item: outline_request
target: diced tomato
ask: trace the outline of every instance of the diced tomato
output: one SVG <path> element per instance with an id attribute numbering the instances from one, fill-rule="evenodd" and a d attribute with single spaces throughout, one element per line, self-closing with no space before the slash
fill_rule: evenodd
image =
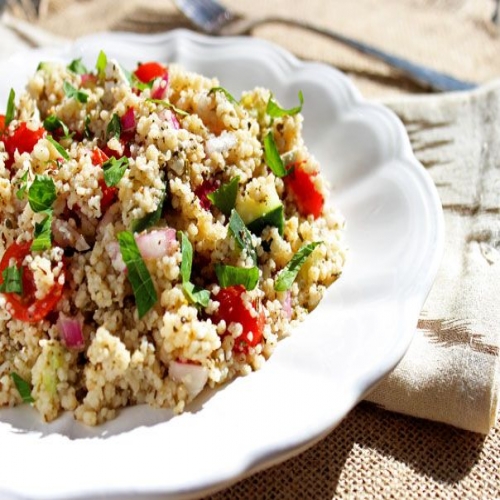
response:
<path id="1" fill-rule="evenodd" d="M 118 190 L 117 188 L 113 186 L 111 187 L 106 185 L 104 178 L 100 178 L 98 182 L 100 188 L 102 193 L 101 203 L 101 212 L 102 214 L 113 204 L 116 199 Z M 92 161 L 93 165 L 101 167 L 109 158 L 100 148 L 96 147 L 92 152 Z"/>
<path id="2" fill-rule="evenodd" d="M 5 115 L 0 115 L 0 134 L 3 134 L 5 130 Z M 0 138 L 1 141 L 3 139 L 1 138 Z"/>
<path id="3" fill-rule="evenodd" d="M 46 131 L 43 127 L 35 130 L 28 129 L 26 122 L 21 122 L 18 127 L 11 131 L 8 128 L 4 133 L 3 140 L 5 145 L 5 149 L 9 156 L 6 166 L 10 169 L 14 161 L 14 154 L 16 150 L 21 154 L 25 153 L 31 153 L 36 144 L 44 135 Z"/>
<path id="4" fill-rule="evenodd" d="M 23 292 L 22 296 L 16 293 L 5 293 L 11 314 L 16 319 L 27 322 L 38 322 L 45 318 L 55 307 L 61 298 L 63 290 L 63 285 L 57 280 L 49 292 L 41 299 L 36 299 L 35 295 L 36 289 L 33 274 L 29 268 L 24 265 L 22 273 Z M 20 267 L 24 259 L 30 252 L 32 241 L 23 243 L 14 243 L 8 247 L 0 262 L 0 284 L 3 283 L 3 278 L 2 273 L 10 264 L 11 260 L 14 260 L 16 267 Z"/>
<path id="5" fill-rule="evenodd" d="M 144 83 L 149 83 L 152 79 L 163 77 L 167 72 L 167 68 L 161 64 L 156 62 L 148 62 L 139 64 L 137 68 L 134 72 L 134 74 L 140 81 Z"/>
<path id="6" fill-rule="evenodd" d="M 235 285 L 226 288 L 222 288 L 214 299 L 219 302 L 220 306 L 213 318 L 214 322 L 217 323 L 223 319 L 228 326 L 231 322 L 236 322 L 241 324 L 243 328 L 242 334 L 235 339 L 234 352 L 247 353 L 250 347 L 254 347 L 261 342 L 265 323 L 265 317 L 263 313 L 257 311 L 254 304 L 252 305 L 253 311 L 251 311 L 245 306 L 242 296 L 246 289 L 241 285 Z"/>
<path id="7" fill-rule="evenodd" d="M 306 216 L 311 215 L 315 218 L 320 217 L 324 204 L 324 196 L 319 192 L 314 184 L 313 179 L 315 173 L 312 174 L 307 172 L 301 167 L 300 162 L 296 162 L 287 168 L 292 169 L 292 171 L 284 177 L 285 186 L 293 192 L 294 194 L 298 209 L 302 215 Z"/>
<path id="8" fill-rule="evenodd" d="M 209 211 L 212 205 L 211 201 L 208 199 L 207 195 L 215 191 L 220 186 L 220 182 L 214 180 L 208 179 L 203 181 L 201 185 L 195 189 L 195 195 L 200 199 L 200 203 L 203 209 Z"/>

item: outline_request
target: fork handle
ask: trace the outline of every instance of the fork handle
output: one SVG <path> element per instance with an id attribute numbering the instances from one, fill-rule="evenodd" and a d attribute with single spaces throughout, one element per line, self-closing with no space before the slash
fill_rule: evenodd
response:
<path id="1" fill-rule="evenodd" d="M 258 25 L 271 22 L 276 22 L 295 26 L 309 30 L 331 38 L 360 52 L 369 55 L 386 63 L 390 66 L 399 70 L 408 78 L 420 86 L 437 92 L 470 90 L 476 88 L 477 84 L 465 81 L 459 80 L 447 74 L 439 72 L 386 52 L 372 46 L 345 36 L 329 29 L 314 25 L 305 21 L 298 20 L 281 17 L 270 16 L 258 19 L 238 19 L 225 26 L 220 34 L 242 34 L 249 33 L 252 29 Z"/>

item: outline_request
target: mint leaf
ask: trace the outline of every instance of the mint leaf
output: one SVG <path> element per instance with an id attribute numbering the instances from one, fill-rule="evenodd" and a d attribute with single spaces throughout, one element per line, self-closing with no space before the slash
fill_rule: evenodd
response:
<path id="1" fill-rule="evenodd" d="M 285 291 L 290 289 L 300 269 L 308 257 L 317 246 L 323 242 L 317 241 L 303 246 L 292 258 L 286 266 L 280 272 L 275 282 L 274 289 L 277 291 Z"/>
<path id="2" fill-rule="evenodd" d="M 30 384 L 15 372 L 11 372 L 10 375 L 24 403 L 31 403 L 35 401 L 31 394 L 31 389 Z"/>
<path id="3" fill-rule="evenodd" d="M 266 113 L 273 118 L 277 118 L 285 116 L 292 116 L 297 114 L 301 112 L 304 101 L 302 91 L 299 91 L 299 99 L 300 105 L 289 109 L 285 109 L 280 107 L 273 98 L 273 95 L 271 94 L 268 101 L 266 109 Z"/>
<path id="4" fill-rule="evenodd" d="M 280 235 L 283 236 L 285 223 L 284 216 L 284 209 L 282 204 L 274 209 L 262 216 L 249 223 L 247 227 L 253 234 L 260 235 L 265 227 L 270 226 L 276 227 Z"/>
<path id="5" fill-rule="evenodd" d="M 114 137 L 119 139 L 121 135 L 122 130 L 120 117 L 115 113 L 114 113 L 110 121 L 107 126 L 106 131 L 106 136 L 107 140 Z"/>
<path id="6" fill-rule="evenodd" d="M 246 290 L 253 290 L 257 285 L 259 278 L 259 272 L 258 267 L 244 268 L 221 264 L 215 264 L 215 270 L 219 284 L 223 288 L 235 285 L 243 285 Z"/>
<path id="7" fill-rule="evenodd" d="M 91 130 L 90 129 L 90 122 L 91 120 L 89 115 L 86 115 L 84 125 L 84 137 L 89 140 L 91 140 L 93 135 Z"/>
<path id="8" fill-rule="evenodd" d="M 65 94 L 68 98 L 72 98 L 76 100 L 81 103 L 86 103 L 88 99 L 88 95 L 87 93 L 77 89 L 67 81 L 64 81 L 63 85 L 63 89 Z"/>
<path id="9" fill-rule="evenodd" d="M 80 57 L 71 61 L 67 68 L 68 69 L 74 73 L 82 75 L 83 74 L 88 74 L 89 72 L 85 65 L 82 62 L 82 58 Z"/>
<path id="10" fill-rule="evenodd" d="M 97 71 L 99 78 L 104 79 L 105 79 L 105 74 L 106 68 L 108 61 L 106 54 L 101 50 L 98 56 L 95 67 Z"/>
<path id="11" fill-rule="evenodd" d="M 53 216 L 52 215 L 52 211 L 48 210 L 45 218 L 39 223 L 35 223 L 34 234 L 34 239 L 30 248 L 32 252 L 33 251 L 41 251 L 46 250 L 51 248 L 52 244 L 52 236 L 51 229 Z"/>
<path id="12" fill-rule="evenodd" d="M 239 105 L 239 103 L 230 92 L 226 89 L 222 87 L 218 86 L 219 87 L 214 87 L 209 90 L 208 95 L 209 95 L 216 92 L 220 92 L 224 94 L 228 101 L 235 105 Z"/>
<path id="13" fill-rule="evenodd" d="M 22 267 L 18 268 L 15 266 L 11 266 L 4 269 L 2 273 L 2 277 L 3 281 L 0 285 L 0 292 L 5 293 L 16 293 L 22 296 L 23 292 L 23 288 L 22 275 L 23 274 Z"/>
<path id="14" fill-rule="evenodd" d="M 102 165 L 104 177 L 104 180 L 107 186 L 110 187 L 116 186 L 123 176 L 125 172 L 129 165 L 129 161 L 127 157 L 123 157 L 119 159 L 112 157 Z"/>
<path id="15" fill-rule="evenodd" d="M 53 133 L 61 129 L 65 138 L 71 138 L 72 134 L 66 124 L 55 115 L 48 115 L 43 122 L 43 127 L 49 132 Z"/>
<path id="16" fill-rule="evenodd" d="M 257 255 L 254 247 L 253 247 L 251 234 L 243 221 L 237 211 L 234 208 L 231 212 L 229 223 L 229 231 L 235 239 L 238 245 L 242 250 L 246 250 L 248 255 L 250 256 L 255 264 L 257 263 Z"/>
<path id="17" fill-rule="evenodd" d="M 139 233 L 150 227 L 154 226 L 157 224 L 161 217 L 166 194 L 166 191 L 164 191 L 163 195 L 157 207 L 154 211 L 147 214 L 143 218 L 132 221 L 132 231 L 138 233 Z"/>
<path id="18" fill-rule="evenodd" d="M 25 194 L 27 187 L 28 171 L 26 171 L 20 179 L 19 183 L 19 187 L 17 191 L 16 192 L 16 198 L 20 201 L 24 199 Z"/>
<path id="19" fill-rule="evenodd" d="M 38 213 L 52 208 L 52 206 L 57 197 L 56 188 L 53 179 L 44 175 L 36 175 L 34 180 L 28 190 L 28 201 L 32 210 Z"/>
<path id="20" fill-rule="evenodd" d="M 193 304 L 202 306 L 203 307 L 207 307 L 209 302 L 210 297 L 210 293 L 209 291 L 196 286 L 190 282 L 183 282 L 183 289 L 186 294 L 188 298 Z"/>
<path id="21" fill-rule="evenodd" d="M 46 138 L 54 147 L 58 152 L 65 160 L 69 160 L 70 158 L 69 154 L 68 153 L 51 135 L 47 135 Z"/>
<path id="22" fill-rule="evenodd" d="M 278 151 L 274 138 L 272 131 L 269 131 L 267 135 L 264 138 L 264 155 L 266 163 L 274 174 L 278 177 L 283 177 L 287 175 L 287 171 L 281 158 Z"/>
<path id="23" fill-rule="evenodd" d="M 136 302 L 139 318 L 142 318 L 155 304 L 158 298 L 151 276 L 143 260 L 133 234 L 128 231 L 123 231 L 117 234 L 121 254 L 128 271 L 127 276 L 132 287 Z"/>
<path id="24" fill-rule="evenodd" d="M 234 207 L 238 190 L 239 178 L 238 176 L 234 178 L 228 183 L 223 184 L 216 190 L 214 192 L 207 194 L 207 198 L 211 201 L 213 205 L 220 209 L 226 216 L 230 215 L 231 211 Z"/>
<path id="25" fill-rule="evenodd" d="M 14 118 L 15 112 L 15 90 L 11 89 L 9 94 L 4 123 L 6 128 Z"/>

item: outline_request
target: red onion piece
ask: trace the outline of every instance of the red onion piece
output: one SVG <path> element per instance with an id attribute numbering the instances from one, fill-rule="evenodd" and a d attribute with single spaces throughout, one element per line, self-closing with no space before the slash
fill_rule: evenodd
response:
<path id="1" fill-rule="evenodd" d="M 122 130 L 126 132 L 134 130 L 136 126 L 136 122 L 135 113 L 134 109 L 131 107 L 129 107 L 126 112 L 121 118 L 121 122 Z"/>
<path id="2" fill-rule="evenodd" d="M 173 127 L 175 130 L 179 130 L 181 128 L 180 125 L 180 124 L 175 114 L 176 113 L 171 112 L 170 115 L 171 115 L 170 119 Z"/>
<path id="3" fill-rule="evenodd" d="M 82 74 L 81 77 L 81 85 L 84 86 L 91 83 L 93 84 L 97 82 L 97 76 L 93 74 Z"/>
<path id="4" fill-rule="evenodd" d="M 148 233 L 143 233 L 135 236 L 137 245 L 141 254 L 144 259 L 158 259 L 166 255 L 171 255 L 176 251 L 178 244 L 176 237 L 176 231 L 172 228 L 162 228 L 164 229 L 154 230 Z"/>
<path id="5" fill-rule="evenodd" d="M 167 93 L 168 87 L 169 77 L 168 72 L 160 79 L 160 77 L 154 81 L 151 91 L 151 97 L 154 99 L 158 99 L 160 100 L 165 98 Z"/>
<path id="6" fill-rule="evenodd" d="M 77 350 L 83 349 L 85 345 L 83 334 L 82 324 L 83 322 L 81 318 L 77 317 L 70 317 L 61 312 L 60 311 L 57 324 L 63 343 L 68 349 Z"/>
<path id="7" fill-rule="evenodd" d="M 200 365 L 187 362 L 173 361 L 169 363 L 169 374 L 174 381 L 183 383 L 191 399 L 200 393 L 206 384 L 208 377 L 208 371 L 206 367 Z"/>

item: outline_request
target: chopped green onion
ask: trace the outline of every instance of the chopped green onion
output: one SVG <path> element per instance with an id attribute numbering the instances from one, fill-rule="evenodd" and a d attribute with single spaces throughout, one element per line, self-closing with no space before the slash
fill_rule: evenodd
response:
<path id="1" fill-rule="evenodd" d="M 219 86 L 220 87 L 214 87 L 209 90 L 208 95 L 209 95 L 216 92 L 220 92 L 224 94 L 228 101 L 235 105 L 239 105 L 239 103 L 234 97 L 228 90 L 224 88 Z"/>
<path id="2" fill-rule="evenodd" d="M 154 211 L 147 214 L 143 217 L 141 219 L 137 219 L 132 222 L 132 231 L 135 233 L 140 233 L 146 229 L 156 225 L 160 219 L 162 214 L 164 204 L 166 195 L 166 191 L 164 191 L 159 203 L 157 207 Z"/>
<path id="3" fill-rule="evenodd" d="M 24 403 L 31 403 L 35 401 L 31 394 L 31 389 L 30 384 L 15 372 L 11 372 L 10 375 Z"/>
<path id="4" fill-rule="evenodd" d="M 65 94 L 68 98 L 72 98 L 76 100 L 81 103 L 86 103 L 88 99 L 88 95 L 87 93 L 77 89 L 67 81 L 64 81 L 63 85 L 63 89 Z"/>
<path id="5" fill-rule="evenodd" d="M 69 160 L 70 158 L 69 154 L 68 153 L 51 135 L 47 135 L 46 138 L 54 147 L 58 152 L 65 160 Z"/>
<path id="6" fill-rule="evenodd" d="M 270 96 L 267 105 L 266 109 L 266 113 L 273 118 L 277 118 L 285 116 L 292 116 L 297 114 L 301 112 L 304 101 L 302 91 L 299 91 L 299 94 L 298 94 L 300 105 L 289 109 L 285 109 L 280 107 L 273 98 L 272 93 Z"/>
<path id="7" fill-rule="evenodd" d="M 9 95 L 8 100 L 5 117 L 5 127 L 7 127 L 14 118 L 15 112 L 15 93 L 14 89 L 11 89 Z"/>
<path id="8" fill-rule="evenodd" d="M 69 129 L 66 124 L 55 115 L 48 115 L 43 122 L 44 128 L 49 132 L 53 133 L 62 128 L 63 136 L 66 138 L 70 138 L 72 134 L 70 133 Z"/>
<path id="9" fill-rule="evenodd" d="M 105 74 L 106 68 L 108 61 L 106 54 L 101 50 L 99 53 L 96 63 L 95 67 L 97 71 L 99 78 L 103 79 L 105 78 Z"/>
<path id="10" fill-rule="evenodd" d="M 183 110 L 176 107 L 171 103 L 167 101 L 159 99 L 147 98 L 146 100 L 147 102 L 151 102 L 155 104 L 162 105 L 169 109 L 173 111 L 177 114 L 181 116 L 189 116 L 189 113 Z"/>
<path id="11" fill-rule="evenodd" d="M 234 237 L 238 245 L 242 250 L 246 250 L 248 255 L 252 258 L 252 260 L 256 265 L 257 261 L 257 255 L 254 247 L 252 241 L 252 237 L 249 231 L 237 211 L 234 208 L 231 212 L 229 223 L 229 231 Z"/>
<path id="12" fill-rule="evenodd" d="M 5 293 L 16 293 L 20 295 L 23 295 L 22 267 L 18 268 L 15 266 L 11 266 L 4 269 L 2 273 L 3 282 L 0 285 L 0 292 Z"/>
<path id="13" fill-rule="evenodd" d="M 35 223 L 34 234 L 34 239 L 32 244 L 30 248 L 32 252 L 33 251 L 41 251 L 46 250 L 51 248 L 52 244 L 52 236 L 51 229 L 53 216 L 52 215 L 52 211 L 48 209 L 46 217 L 39 223 Z"/>
<path id="14" fill-rule="evenodd" d="M 269 131 L 264 140 L 264 155 L 266 163 L 274 174 L 278 177 L 283 177 L 287 175 L 287 171 L 281 158 L 278 151 L 274 138 L 272 131 Z"/>
<path id="15" fill-rule="evenodd" d="M 72 60 L 67 67 L 67 69 L 68 69 L 74 73 L 82 75 L 84 74 L 88 74 L 89 72 L 85 65 L 82 62 L 82 57 Z"/>
<path id="16" fill-rule="evenodd" d="M 259 278 L 259 272 L 258 267 L 255 266 L 251 268 L 244 268 L 221 264 L 215 264 L 215 270 L 219 284 L 223 288 L 235 285 L 243 285 L 246 290 L 253 290 L 257 285 Z"/>
<path id="17" fill-rule="evenodd" d="M 118 138 L 119 140 L 121 133 L 122 129 L 120 117 L 115 113 L 114 113 L 110 121 L 107 126 L 106 131 L 106 137 L 108 140 L 113 137 Z"/>
<path id="18" fill-rule="evenodd" d="M 24 197 L 27 187 L 28 171 L 26 171 L 20 179 L 19 185 L 19 189 L 16 192 L 16 198 L 21 201 Z"/>
<path id="19" fill-rule="evenodd" d="M 281 205 L 262 216 L 249 223 L 247 227 L 253 234 L 260 235 L 264 228 L 268 226 L 272 226 L 278 228 L 278 232 L 282 237 L 284 230 L 284 212 L 283 205 Z"/>
<path id="20" fill-rule="evenodd" d="M 233 178 L 229 183 L 223 184 L 216 190 L 213 192 L 208 194 L 207 197 L 212 203 L 215 206 L 221 210 L 226 216 L 230 215 L 231 211 L 234 207 L 238 190 L 239 176 Z"/>
<path id="21" fill-rule="evenodd" d="M 104 177 L 104 180 L 107 186 L 110 187 L 116 186 L 123 176 L 125 172 L 129 165 L 129 161 L 127 157 L 123 157 L 119 159 L 112 157 L 102 165 Z"/>
<path id="22" fill-rule="evenodd" d="M 136 302 L 139 318 L 141 318 L 156 304 L 158 297 L 151 276 L 143 260 L 133 234 L 128 231 L 123 231 L 117 234 L 121 254 L 128 271 L 127 277 L 132 287 Z"/>
<path id="23" fill-rule="evenodd" d="M 285 291 L 290 289 L 301 267 L 309 256 L 318 245 L 322 243 L 320 240 L 303 246 L 292 258 L 286 266 L 280 272 L 275 282 L 274 290 L 278 291 Z"/>
<path id="24" fill-rule="evenodd" d="M 38 213 L 52 208 L 52 205 L 56 199 L 57 196 L 55 184 L 52 178 L 44 175 L 36 175 L 34 180 L 28 190 L 28 201 L 32 210 Z"/>

